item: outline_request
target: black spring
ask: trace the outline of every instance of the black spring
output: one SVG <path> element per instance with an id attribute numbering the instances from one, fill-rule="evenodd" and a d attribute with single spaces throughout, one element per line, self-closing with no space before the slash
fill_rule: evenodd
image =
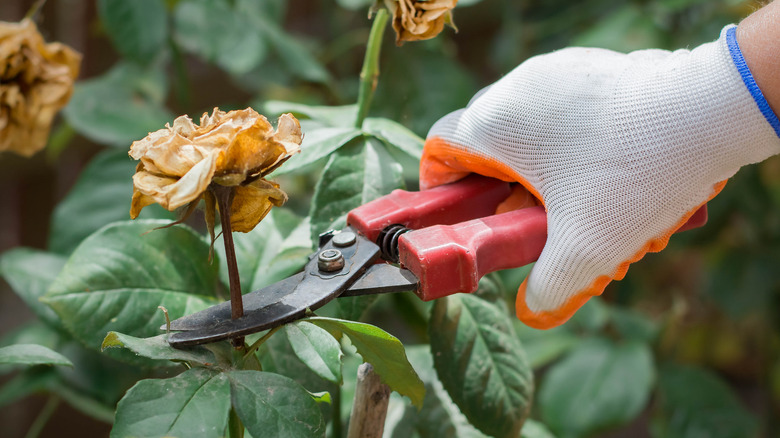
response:
<path id="1" fill-rule="evenodd" d="M 380 248 L 383 258 L 388 261 L 395 263 L 399 263 L 398 241 L 401 235 L 409 231 L 409 229 L 402 225 L 398 224 L 394 224 L 386 227 L 381 231 L 377 239 L 377 244 Z"/>

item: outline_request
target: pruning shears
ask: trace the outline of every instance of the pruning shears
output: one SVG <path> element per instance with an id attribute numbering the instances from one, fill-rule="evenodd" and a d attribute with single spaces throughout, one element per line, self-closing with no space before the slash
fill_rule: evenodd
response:
<path id="1" fill-rule="evenodd" d="M 456 182 L 420 192 L 398 190 L 354 209 L 348 214 L 346 227 L 339 231 L 330 231 L 320 237 L 319 247 L 310 257 L 302 272 L 243 296 L 244 316 L 233 320 L 229 301 L 170 322 L 169 343 L 176 348 L 235 338 L 266 330 L 304 317 L 310 312 L 339 297 L 413 291 L 419 298 L 426 301 L 461 292 L 477 291 L 479 279 L 490 272 L 523 266 L 537 260 L 546 242 L 547 232 L 546 213 L 542 206 L 534 206 L 495 215 L 496 207 L 511 194 L 510 184 L 496 179 L 473 175 Z M 683 228 L 690 229 L 706 223 L 706 205 L 696 213 Z"/>

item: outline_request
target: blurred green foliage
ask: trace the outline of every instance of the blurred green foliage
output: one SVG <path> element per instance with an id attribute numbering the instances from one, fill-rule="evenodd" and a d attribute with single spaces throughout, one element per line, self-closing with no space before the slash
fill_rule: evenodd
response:
<path id="1" fill-rule="evenodd" d="M 289 274 L 311 243 L 310 235 L 335 224 L 346 210 L 399 186 L 416 189 L 416 145 L 436 119 L 465 105 L 473 94 L 531 56 L 572 45 L 594 46 L 626 51 L 652 47 L 668 49 L 691 47 L 716 38 L 724 25 L 738 21 L 760 5 L 756 2 L 735 0 L 551 0 L 544 2 L 509 0 L 461 0 L 454 16 L 459 32 L 446 31 L 434 40 L 396 47 L 386 36 L 380 59 L 381 73 L 369 117 L 361 127 L 353 127 L 360 69 L 371 22 L 365 17 L 372 0 L 305 1 L 265 0 L 98 0 L 84 12 L 90 15 L 89 40 L 111 45 L 99 63 L 86 58 L 91 74 L 79 82 L 50 148 L 51 155 L 103 148 L 54 212 L 48 251 L 18 249 L 2 254 L 0 273 L 41 319 L 5 337 L 2 344 L 35 343 L 54 349 L 72 361 L 74 369 L 29 368 L 0 389 L 0 406 L 31 392 L 47 389 L 93 417 L 107 421 L 124 391 L 141 378 L 160 373 L 129 367 L 81 345 L 47 306 L 38 301 L 78 243 L 110 221 L 126 219 L 132 187 L 128 178 L 135 164 L 123 155 L 131 142 L 171 121 L 176 114 L 198 115 L 216 106 L 226 110 L 251 105 L 270 117 L 286 110 L 300 115 L 306 136 L 303 154 L 276 178 L 289 193 L 288 211 L 272 215 L 263 234 L 245 237 L 243 280 L 257 287 Z M 710 204 L 708 226 L 674 236 L 667 250 L 632 266 L 625 280 L 610 285 L 602 298 L 593 299 L 565 326 L 542 332 L 513 323 L 538 384 L 525 436 L 770 437 L 780 429 L 780 280 L 780 159 L 743 169 Z M 455 379 L 434 375 L 428 347 L 414 347 L 408 353 L 429 391 L 422 412 L 412 411 L 399 400 L 388 421 L 388 436 L 483 436 L 460 414 L 445 390 Z M 439 335 L 429 321 L 433 305 L 397 295 L 366 302 L 335 303 L 324 313 L 362 319 L 396 333 L 406 345 L 427 343 Z M 483 282 L 483 299 L 500 309 L 511 309 L 516 289 L 528 271 L 528 267 L 493 275 Z M 302 385 L 316 380 L 281 338 L 273 338 L 264 357 L 266 369 L 293 369 Z M 31 263 L 51 268 L 43 278 L 30 269 Z M 150 210 L 141 217 L 158 218 L 166 213 Z M 251 257 L 252 246 L 264 249 Z"/>

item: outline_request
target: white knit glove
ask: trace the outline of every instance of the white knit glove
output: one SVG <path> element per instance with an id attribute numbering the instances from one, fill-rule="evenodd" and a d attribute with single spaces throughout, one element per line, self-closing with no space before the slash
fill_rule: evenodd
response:
<path id="1" fill-rule="evenodd" d="M 746 65 L 736 41 L 736 26 L 725 27 L 719 39 L 690 51 L 646 50 L 623 54 L 601 49 L 571 48 L 532 58 L 474 97 L 467 107 L 444 117 L 430 129 L 421 166 L 421 182 L 423 189 L 453 181 L 473 172 L 521 183 L 543 203 L 547 211 L 548 238 L 541 256 L 517 294 L 517 314 L 527 325 L 545 329 L 563 323 L 592 296 L 601 294 L 609 281 L 622 279 L 630 264 L 665 247 L 671 234 L 687 220 L 693 212 L 719 192 L 727 180 L 743 165 L 758 162 L 780 152 L 780 122 L 765 100 Z"/>

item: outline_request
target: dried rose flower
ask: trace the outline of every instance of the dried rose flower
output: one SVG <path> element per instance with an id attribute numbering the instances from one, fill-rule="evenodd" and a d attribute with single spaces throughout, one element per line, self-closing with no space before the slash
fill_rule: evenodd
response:
<path id="1" fill-rule="evenodd" d="M 72 94 L 73 84 L 78 75 L 81 55 L 65 45 L 58 43 L 46 43 L 32 20 L 26 19 L 18 23 L 0 22 L 0 151 L 10 150 L 24 156 L 31 156 L 46 145 L 52 121 L 55 115 L 67 102 Z"/>
<path id="2" fill-rule="evenodd" d="M 445 24 L 454 25 L 452 21 L 452 10 L 457 5 L 457 0 L 384 0 L 386 7 L 393 15 L 392 25 L 396 33 L 396 44 L 401 45 L 407 41 L 415 41 L 433 38 L 441 32 Z"/>
<path id="3" fill-rule="evenodd" d="M 281 206 L 288 198 L 276 183 L 262 178 L 300 150 L 302 135 L 298 120 L 290 114 L 281 115 L 276 131 L 265 117 L 250 108 L 226 113 L 215 108 L 211 115 L 204 113 L 198 126 L 188 116 L 179 116 L 173 123 L 132 144 L 128 155 L 140 162 L 133 177 L 134 189 L 130 213 L 134 220 L 145 206 L 156 203 L 171 211 L 188 204 L 187 214 L 191 213 L 201 198 L 205 198 L 207 223 L 212 232 L 216 200 L 209 186 L 213 184 L 234 189 L 230 211 L 231 227 L 233 231 L 247 232 L 252 230 L 274 206 Z"/>

